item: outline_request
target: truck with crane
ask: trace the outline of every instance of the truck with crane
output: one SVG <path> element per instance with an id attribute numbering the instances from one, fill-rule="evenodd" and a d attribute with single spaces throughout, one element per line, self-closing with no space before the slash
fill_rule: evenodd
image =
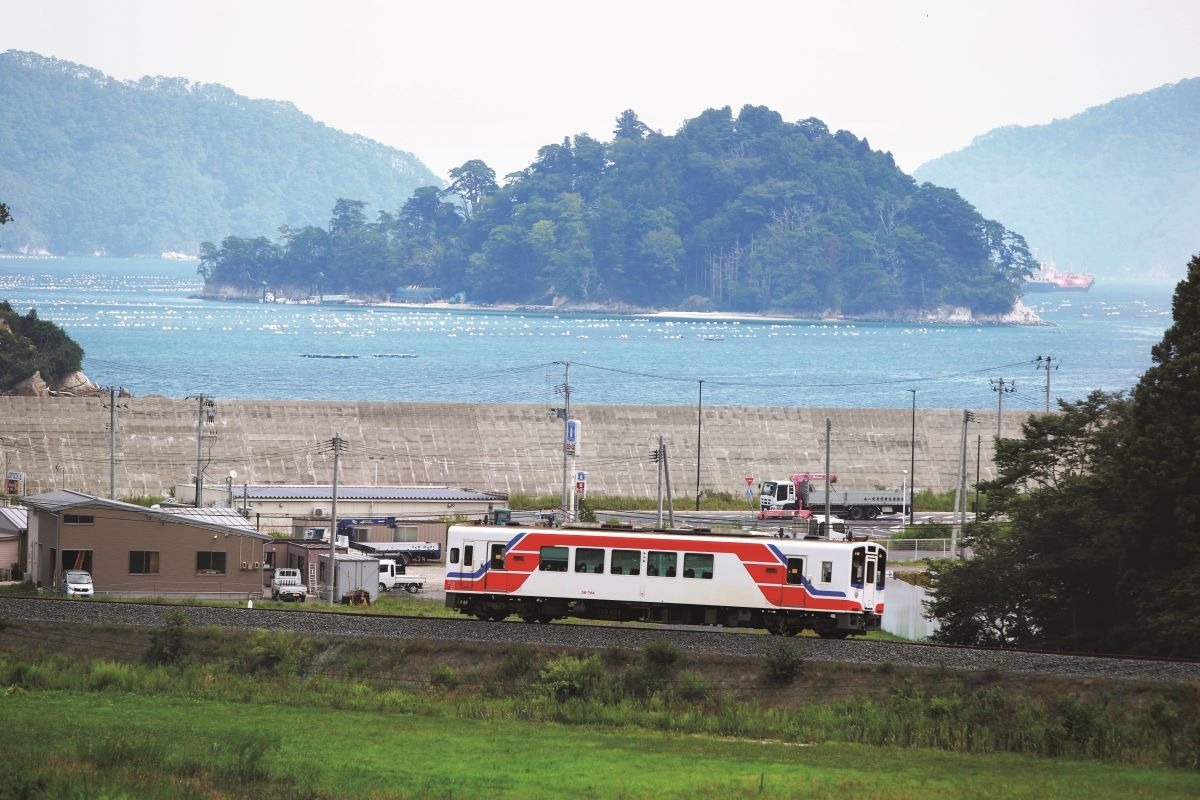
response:
<path id="1" fill-rule="evenodd" d="M 854 521 L 877 518 L 881 514 L 900 510 L 905 502 L 903 492 L 892 490 L 841 490 L 830 488 L 827 504 L 825 487 L 818 488 L 813 484 L 826 482 L 825 473 L 806 473 L 794 474 L 787 479 L 766 480 L 759 483 L 760 512 L 759 519 L 784 518 L 798 516 L 800 511 L 823 512 L 827 508 L 831 514 L 843 515 Z M 832 485 L 837 479 L 836 475 L 830 474 L 827 482 Z"/>

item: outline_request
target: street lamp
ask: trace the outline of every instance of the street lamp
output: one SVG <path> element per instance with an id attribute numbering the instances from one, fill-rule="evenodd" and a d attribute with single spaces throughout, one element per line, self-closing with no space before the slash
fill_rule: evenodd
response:
<path id="1" fill-rule="evenodd" d="M 902 523 L 907 514 L 907 486 L 908 470 L 902 470 L 902 489 L 901 493 L 902 497 Z"/>
<path id="2" fill-rule="evenodd" d="M 233 500 L 233 493 L 232 488 L 233 482 L 237 477 L 237 472 L 234 470 L 230 470 L 227 479 L 228 501 L 228 506 L 230 509 L 234 509 Z"/>
<path id="3" fill-rule="evenodd" d="M 699 380 L 699 388 L 697 410 L 697 444 L 696 487 L 695 510 L 699 512 L 700 506 L 700 471 L 701 449 L 702 415 L 703 380 Z"/>

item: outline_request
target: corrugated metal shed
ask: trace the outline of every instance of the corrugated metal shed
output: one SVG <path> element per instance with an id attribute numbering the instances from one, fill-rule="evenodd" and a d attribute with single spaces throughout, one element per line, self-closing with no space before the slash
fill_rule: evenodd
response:
<path id="1" fill-rule="evenodd" d="M 5 534 L 17 534 L 27 528 L 27 519 L 28 513 L 26 508 L 22 507 L 9 507 L 0 507 L 0 533 Z"/>

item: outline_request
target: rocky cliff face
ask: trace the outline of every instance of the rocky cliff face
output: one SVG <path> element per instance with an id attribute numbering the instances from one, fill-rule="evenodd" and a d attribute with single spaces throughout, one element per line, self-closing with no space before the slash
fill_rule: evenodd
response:
<path id="1" fill-rule="evenodd" d="M 57 396 L 78 397 L 94 397 L 108 394 L 108 389 L 96 385 L 81 371 L 74 372 L 52 385 L 46 382 L 39 371 L 15 386 L 8 394 L 26 397 L 53 397 Z M 119 391 L 120 397 L 131 397 L 130 393 L 122 387 Z"/>

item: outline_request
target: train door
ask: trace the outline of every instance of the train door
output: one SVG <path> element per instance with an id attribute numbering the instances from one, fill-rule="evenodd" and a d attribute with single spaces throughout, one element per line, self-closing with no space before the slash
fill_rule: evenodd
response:
<path id="1" fill-rule="evenodd" d="M 484 588 L 490 590 L 507 590 L 509 585 L 506 576 L 505 554 L 508 542 L 502 541 L 490 540 L 478 543 L 479 552 L 487 555 L 481 557 L 486 558 L 486 568 L 484 572 Z"/>
<path id="2" fill-rule="evenodd" d="M 861 546 L 854 549 L 852 554 L 851 573 L 851 584 L 856 596 L 861 602 L 864 609 L 871 610 L 875 609 L 879 562 L 879 550 L 874 546 Z"/>

